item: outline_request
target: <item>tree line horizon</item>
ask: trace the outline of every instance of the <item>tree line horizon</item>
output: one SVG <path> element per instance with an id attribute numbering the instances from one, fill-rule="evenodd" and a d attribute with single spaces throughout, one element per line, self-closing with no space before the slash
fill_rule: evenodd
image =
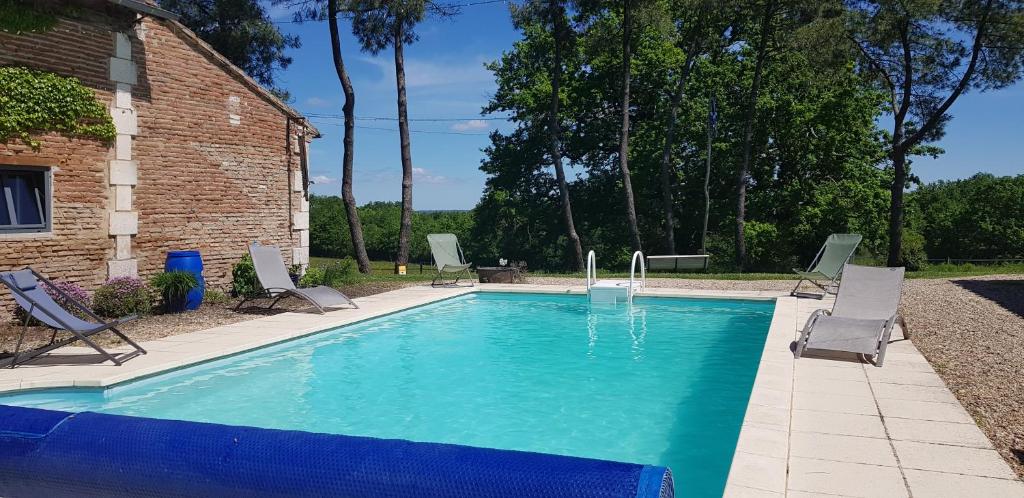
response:
<path id="1" fill-rule="evenodd" d="M 764 267 L 774 251 L 803 256 L 832 232 L 858 232 L 865 236 L 865 249 L 891 266 L 909 265 L 926 244 L 905 207 L 905 192 L 920 181 L 910 172 L 914 157 L 944 152 L 933 144 L 944 136 L 951 109 L 963 93 L 999 90 L 1019 81 L 1024 70 L 1024 4 L 1010 0 L 722 0 L 526 0 L 510 3 L 511 21 L 522 37 L 488 66 L 499 87 L 481 113 L 508 115 L 513 131 L 492 133 L 480 168 L 488 175 L 483 196 L 473 211 L 472 236 L 490 247 L 486 252 L 544 260 L 544 266 L 582 269 L 584 242 L 615 261 L 636 250 L 665 254 L 715 252 L 741 271 Z M 345 101 L 341 199 L 352 253 L 361 271 L 371 271 L 353 185 L 355 92 L 341 57 L 340 21 L 347 21 L 362 50 L 375 56 L 388 49 L 394 53 L 400 150 L 403 170 L 396 266 L 408 262 L 413 228 L 411 143 L 409 137 L 403 47 L 418 40 L 414 28 L 426 18 L 459 15 L 459 6 L 426 0 L 322 0 L 275 2 L 293 9 L 296 20 L 326 21 L 332 45 L 332 60 Z M 205 0 L 216 3 L 252 3 L 256 0 Z M 298 44 L 282 35 L 278 48 Z"/>

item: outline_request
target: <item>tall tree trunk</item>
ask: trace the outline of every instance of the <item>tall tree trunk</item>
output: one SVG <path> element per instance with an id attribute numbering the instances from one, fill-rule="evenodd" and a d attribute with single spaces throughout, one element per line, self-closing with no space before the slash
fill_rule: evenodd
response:
<path id="1" fill-rule="evenodd" d="M 701 254 L 707 254 L 706 249 L 706 244 L 710 207 L 710 203 L 709 182 L 711 170 L 711 158 L 714 135 L 714 123 L 709 119 L 707 134 L 706 167 L 703 189 L 705 204 L 701 242 Z M 714 97 L 712 97 L 712 105 L 714 105 Z"/>
<path id="2" fill-rule="evenodd" d="M 560 89 L 560 83 L 562 68 L 562 49 L 561 44 L 564 33 L 564 12 L 557 0 L 551 0 L 550 4 L 553 16 L 554 42 L 554 60 L 551 72 L 551 79 L 552 83 L 549 122 L 550 153 L 555 171 L 560 193 L 563 214 L 567 237 L 568 249 L 572 257 L 572 268 L 577 271 L 583 270 L 583 255 L 580 239 L 575 228 L 568 187 L 562 162 L 560 141 L 561 133 L 559 119 Z"/>
<path id="3" fill-rule="evenodd" d="M 737 263 L 741 271 L 746 268 L 747 260 L 747 253 L 745 239 L 746 197 L 747 184 L 749 182 L 754 119 L 756 114 L 756 107 L 766 55 L 771 22 L 775 2 L 769 0 L 765 7 L 761 25 L 759 44 L 757 49 L 755 67 L 751 85 L 748 105 L 745 114 L 745 122 L 743 152 L 741 167 L 737 180 L 737 190 L 736 239 L 736 253 Z"/>
<path id="4" fill-rule="evenodd" d="M 673 175 L 674 169 L 671 164 L 672 148 L 674 144 L 674 133 L 679 109 L 685 93 L 685 88 L 693 62 L 693 49 L 687 53 L 678 85 L 672 99 L 669 119 L 667 126 L 660 171 L 663 206 L 665 217 L 665 234 L 668 254 L 676 254 L 674 231 L 675 222 L 674 217 Z"/>
<path id="5" fill-rule="evenodd" d="M 353 87 L 344 65 L 341 53 L 339 32 L 337 22 L 338 11 L 336 1 L 328 1 L 329 25 L 334 66 L 345 96 L 345 102 L 343 107 L 344 123 L 342 186 L 342 198 L 345 206 L 351 240 L 356 261 L 360 272 L 367 274 L 371 272 L 370 262 L 366 251 L 361 222 L 352 188 L 353 178 L 354 132 L 354 114 L 355 96 Z"/>
<path id="6" fill-rule="evenodd" d="M 623 27 L 623 57 L 622 61 L 623 65 L 622 124 L 619 157 L 620 168 L 622 173 L 628 224 L 631 238 L 631 244 L 634 251 L 642 250 L 630 173 L 628 162 L 629 121 L 630 103 L 631 36 L 631 0 L 624 0 Z"/>
<path id="7" fill-rule="evenodd" d="M 398 117 L 401 148 L 401 159 L 403 171 L 402 180 L 402 199 L 398 254 L 396 260 L 396 266 L 407 264 L 409 256 L 411 233 L 413 167 L 411 157 L 407 110 L 406 85 L 404 66 L 404 54 L 401 27 L 401 19 L 395 21 L 396 27 L 393 34 L 394 57 L 396 74 Z"/>
<path id="8" fill-rule="evenodd" d="M 901 250 L 902 242 L 903 210 L 903 197 L 906 180 L 906 152 L 902 147 L 894 146 L 892 153 L 892 160 L 894 171 L 894 177 L 891 189 L 891 202 L 889 232 L 889 245 L 887 265 L 892 267 L 901 266 L 902 262 Z"/>

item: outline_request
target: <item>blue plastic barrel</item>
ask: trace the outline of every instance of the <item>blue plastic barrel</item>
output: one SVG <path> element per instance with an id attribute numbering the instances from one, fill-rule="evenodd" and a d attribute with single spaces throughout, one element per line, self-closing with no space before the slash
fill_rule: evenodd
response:
<path id="1" fill-rule="evenodd" d="M 165 265 L 165 271 L 185 271 L 193 274 L 198 282 L 198 287 L 190 291 L 187 295 L 185 309 L 190 310 L 197 310 L 202 303 L 205 291 L 205 282 L 202 274 L 203 270 L 203 262 L 199 251 L 170 251 L 167 255 Z"/>

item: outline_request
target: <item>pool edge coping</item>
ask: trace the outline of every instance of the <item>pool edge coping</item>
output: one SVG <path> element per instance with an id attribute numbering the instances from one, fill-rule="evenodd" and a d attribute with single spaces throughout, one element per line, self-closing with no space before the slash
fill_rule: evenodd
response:
<path id="1" fill-rule="evenodd" d="M 774 311 L 749 397 L 727 477 L 724 496 L 743 495 L 740 490 L 784 495 L 788 487 L 788 460 L 791 435 L 792 399 L 795 364 L 796 360 L 789 347 L 794 340 L 798 324 L 798 298 L 788 295 L 776 297 Z M 766 444 L 762 437 L 765 431 L 770 431 L 784 443 L 780 446 L 776 438 L 772 444 Z"/>

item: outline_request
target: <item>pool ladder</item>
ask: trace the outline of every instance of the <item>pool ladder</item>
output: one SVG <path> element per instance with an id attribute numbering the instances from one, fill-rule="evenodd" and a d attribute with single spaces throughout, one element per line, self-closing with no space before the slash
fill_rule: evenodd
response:
<path id="1" fill-rule="evenodd" d="M 643 291 L 646 285 L 646 272 L 643 252 L 635 251 L 632 257 L 630 276 L 629 280 L 608 280 L 598 281 L 596 274 L 596 253 L 592 250 L 588 252 L 587 261 L 586 285 L 590 303 L 606 303 L 615 304 L 622 302 L 632 304 L 634 295 Z M 636 271 L 639 264 L 640 278 L 636 279 Z"/>

